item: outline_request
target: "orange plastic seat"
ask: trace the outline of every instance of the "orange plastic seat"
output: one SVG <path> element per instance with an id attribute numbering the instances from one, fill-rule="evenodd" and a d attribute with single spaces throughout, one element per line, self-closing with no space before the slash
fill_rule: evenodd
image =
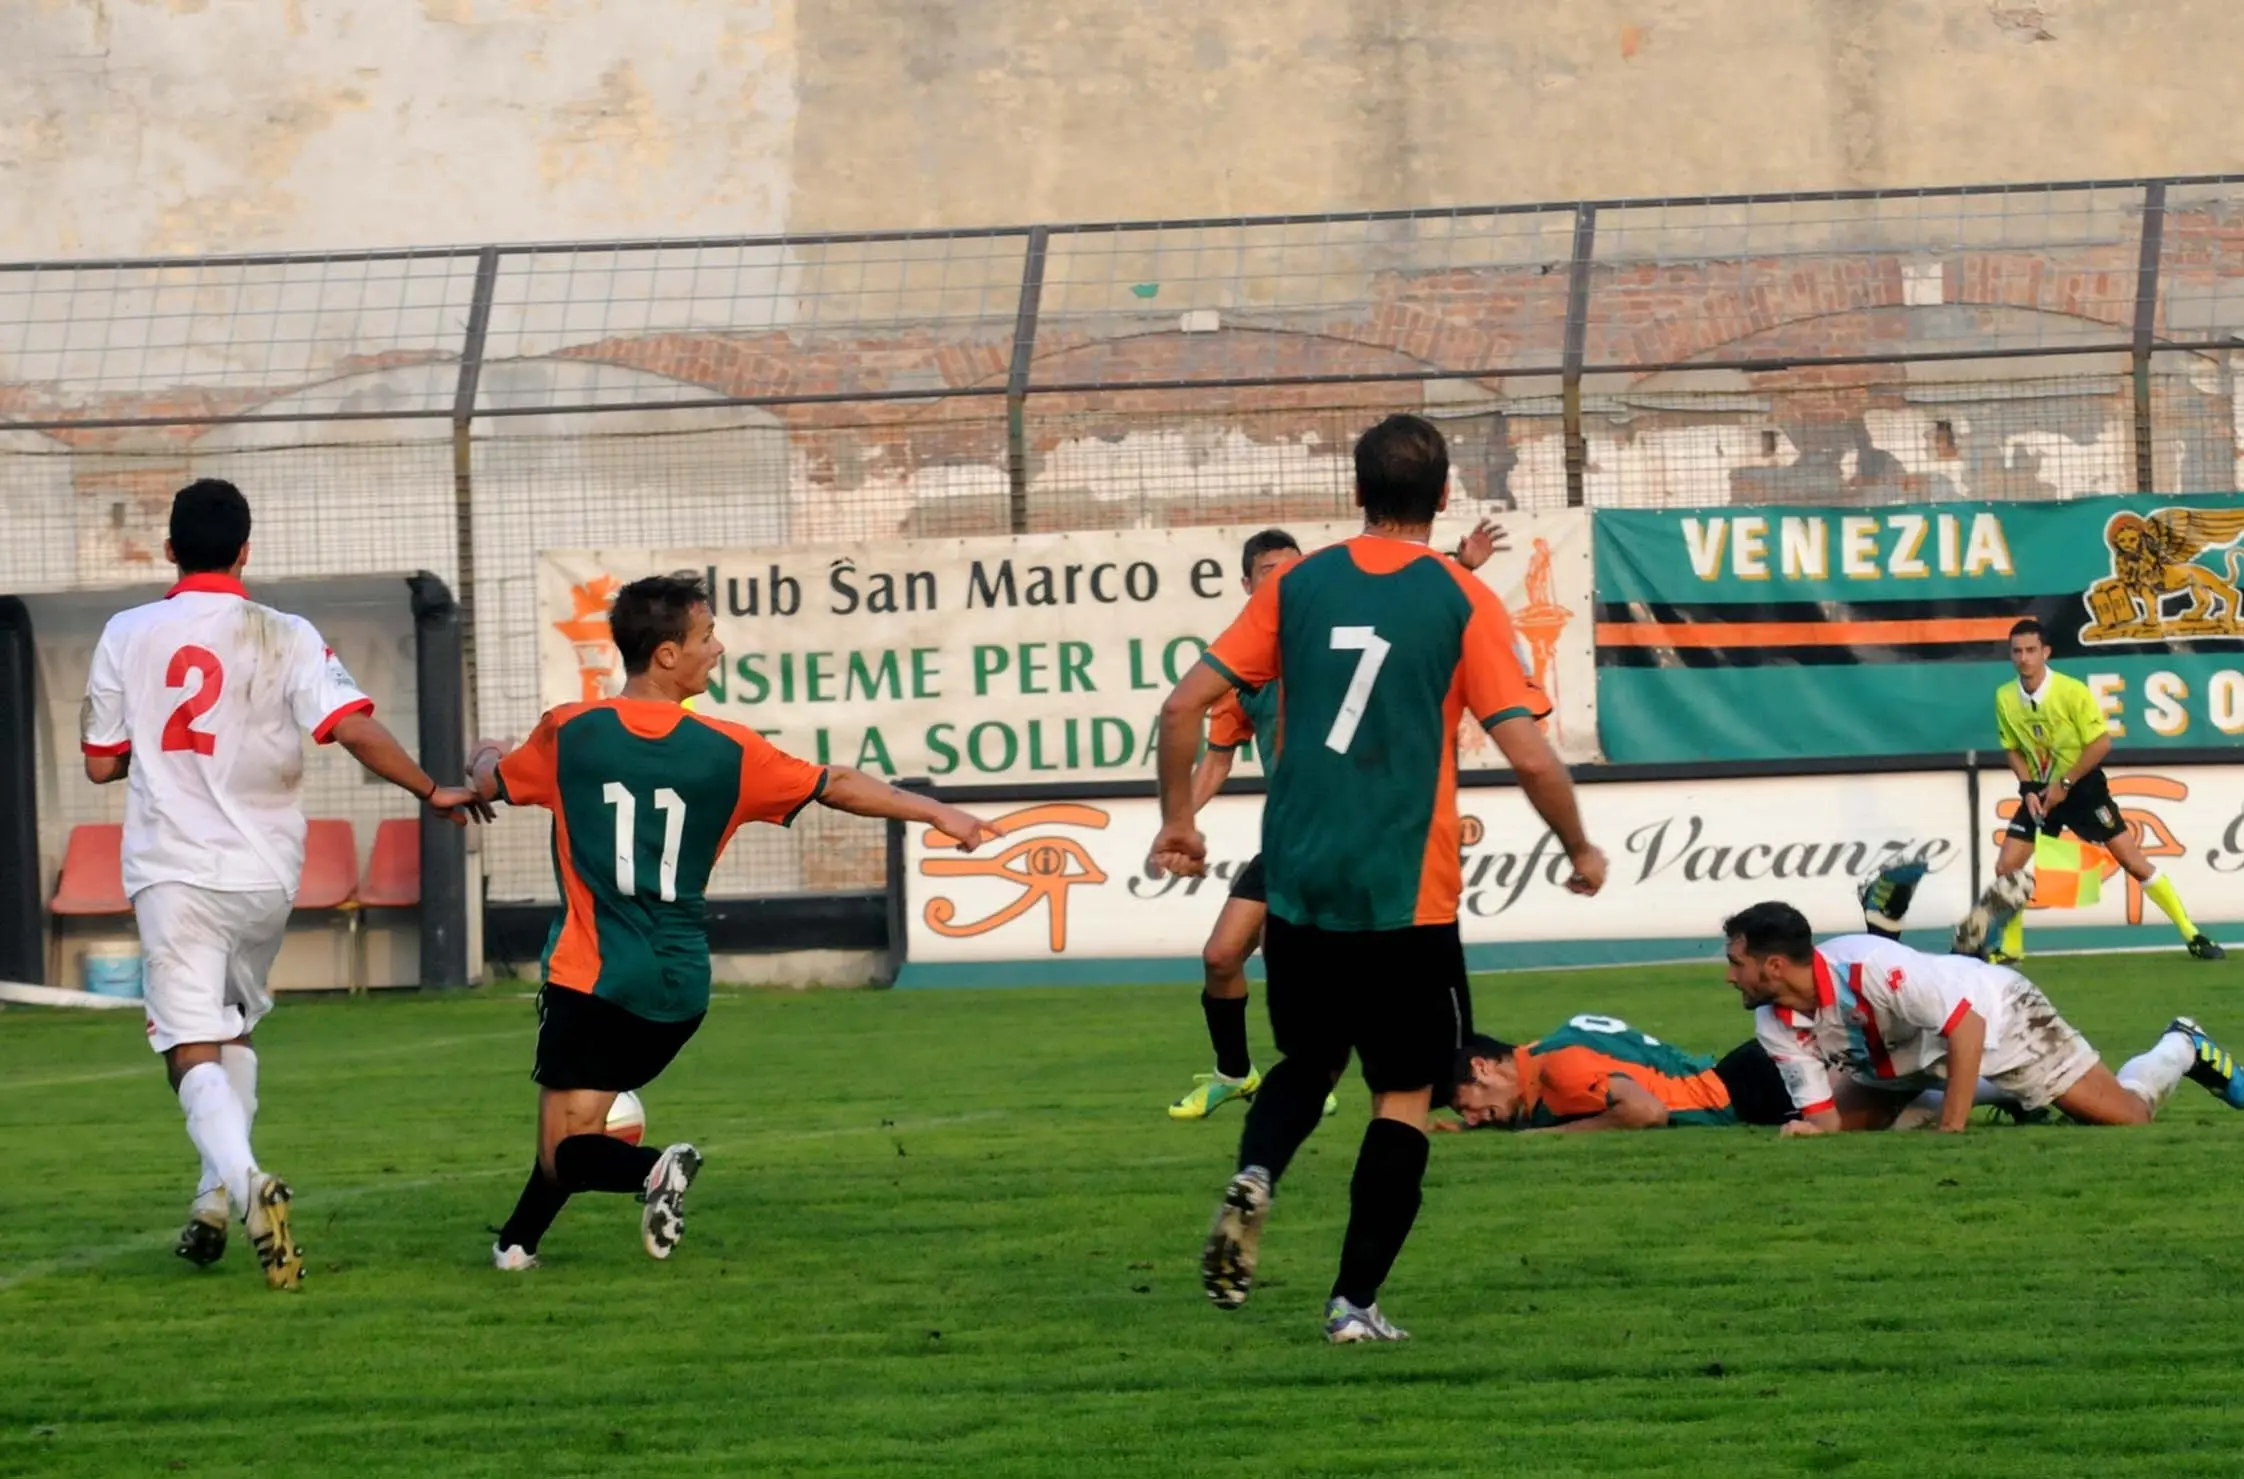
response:
<path id="1" fill-rule="evenodd" d="M 69 837 L 61 873 L 50 907 L 56 916 L 88 917 L 122 915 L 132 911 L 124 890 L 121 873 L 122 826 L 118 824 L 88 824 L 74 828 Z"/>
<path id="2" fill-rule="evenodd" d="M 414 818 L 392 818 L 378 824 L 367 872 L 359 890 L 358 899 L 361 907 L 402 909 L 418 907 L 421 895 L 420 862 L 420 821 Z"/>
<path id="3" fill-rule="evenodd" d="M 308 822 L 304 869 L 294 908 L 301 910 L 335 910 L 352 904 L 359 882 L 355 828 L 346 820 L 324 819 Z"/>

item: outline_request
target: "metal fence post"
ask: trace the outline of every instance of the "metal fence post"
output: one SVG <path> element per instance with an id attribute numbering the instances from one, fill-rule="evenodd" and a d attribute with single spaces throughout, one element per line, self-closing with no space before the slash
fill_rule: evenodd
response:
<path id="1" fill-rule="evenodd" d="M 1050 227 L 1033 227 L 1028 236 L 1006 388 L 1008 452 L 1009 530 L 1016 535 L 1028 532 L 1030 475 L 1025 420 L 1025 404 L 1038 322 Z"/>
<path id="2" fill-rule="evenodd" d="M 1567 507 L 1578 508 L 1586 505 L 1586 444 L 1582 429 L 1581 380 L 1585 354 L 1591 261 L 1594 253 L 1597 207 L 1585 202 L 1575 208 L 1562 358 L 1563 453 Z"/>
<path id="3" fill-rule="evenodd" d="M 2145 184 L 2132 341 L 2134 425 L 2137 492 L 2147 495 L 2155 491 L 2155 463 L 2152 420 L 2151 359 L 2156 317 L 2158 275 L 2161 256 L 2167 184 L 2160 180 Z"/>
<path id="4" fill-rule="evenodd" d="M 451 419 L 457 554 L 456 598 L 460 613 L 463 683 L 467 701 L 466 723 L 477 723 L 478 626 L 476 616 L 475 533 L 473 511 L 473 477 L 471 432 L 499 262 L 499 249 L 485 246 L 478 254 L 470 310 L 465 330 Z"/>

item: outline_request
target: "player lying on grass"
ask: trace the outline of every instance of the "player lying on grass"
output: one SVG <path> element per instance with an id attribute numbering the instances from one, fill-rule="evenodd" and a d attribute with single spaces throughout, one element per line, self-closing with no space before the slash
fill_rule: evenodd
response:
<path id="1" fill-rule="evenodd" d="M 2184 1075 L 2244 1109 L 2244 1085 L 2231 1058 L 2188 1017 L 2176 1017 L 2154 1046 L 2113 1073 L 2037 987 L 2013 970 L 1961 955 L 1931 956 L 1875 934 L 1845 935 L 1816 946 L 1807 918 L 1787 903 L 1770 901 L 1742 911 L 1723 922 L 1729 982 L 1756 1017 L 1756 1037 L 1779 1068 L 1800 1118 L 1784 1126 L 1784 1135 L 1891 1128 L 1911 1099 L 1927 1088 L 1985 1077 L 2015 1095 L 2027 1113 L 2050 1105 L 2081 1124 L 2147 1124 Z M 1958 1133 L 1969 1126 L 1971 1103 L 1957 1094 L 1943 1103 L 1937 1128 Z"/>
<path id="2" fill-rule="evenodd" d="M 1780 1125 L 1797 1117 L 1791 1098 L 1772 1059 L 1757 1040 L 1748 1041 L 1718 1060 L 1665 1043 L 1612 1016 L 1583 1013 L 1539 1040 L 1518 1047 L 1478 1033 L 1460 1050 L 1448 1103 L 1463 1122 L 1441 1121 L 1439 1129 L 1502 1128 L 1528 1132 L 1559 1130 L 1578 1132 L 1684 1126 Z M 1869 932 L 1898 939 L 1900 921 L 1927 869 L 1918 861 L 1885 869 L 1859 891 Z M 2016 1100 L 2000 1087 L 1981 1080 L 1975 1102 L 2017 1113 Z M 1942 1100 L 1940 1090 L 1927 1090 L 1906 1112 L 1919 1120 L 1937 1117 Z"/>
<path id="3" fill-rule="evenodd" d="M 1583 1132 L 1686 1126 L 1777 1125 L 1793 1118 L 1793 1104 L 1773 1061 L 1757 1042 L 1745 1043 L 1718 1061 L 1668 1044 L 1614 1017 L 1582 1013 L 1534 1042 L 1518 1046 L 1476 1033 L 1457 1054 L 1456 1081 L 1448 1101 L 1463 1123 L 1443 1121 L 1440 1128 L 1504 1128 L 1528 1132 L 1554 1131 Z"/>
<path id="4" fill-rule="evenodd" d="M 611 634 L 628 676 L 621 697 L 550 710 L 527 743 L 508 754 L 487 745 L 473 759 L 470 784 L 484 799 L 544 807 L 553 813 L 553 853 L 564 906 L 546 949 L 533 1079 L 540 1085 L 536 1162 L 492 1253 L 504 1272 L 536 1267 L 539 1242 L 571 1195 L 588 1190 L 641 1196 L 643 1246 L 655 1259 L 667 1258 L 682 1234 L 682 1199 L 701 1162 L 694 1146 L 681 1142 L 656 1151 L 603 1133 L 614 1098 L 652 1082 L 694 1034 L 708 1008 L 711 974 L 703 898 L 709 874 L 737 828 L 751 820 L 787 826 L 811 801 L 852 814 L 926 823 L 970 851 L 989 834 L 982 821 L 956 808 L 894 788 L 847 767 L 813 765 L 777 750 L 752 729 L 686 710 L 724 655 L 704 588 L 693 575 L 647 577 L 621 588 L 610 613 Z"/>
<path id="5" fill-rule="evenodd" d="M 1462 1121 L 1441 1121 L 1443 1130 L 1499 1128 L 1531 1133 L 1550 1131 L 1587 1132 L 1690 1126 L 1782 1125 L 1798 1115 L 1775 1062 L 1757 1040 L 1743 1043 L 1718 1060 L 1668 1044 L 1614 1017 L 1584 1013 L 1537 1041 L 1518 1046 L 1476 1033 L 1460 1051 L 1449 1104 Z M 1999 1086 L 1981 1080 L 1975 1101 L 2015 1113 L 2016 1100 Z M 1923 1122 L 1937 1116 L 1943 1095 L 1929 1089 L 1905 1113 Z"/>
<path id="6" fill-rule="evenodd" d="M 302 1276 L 302 1252 L 289 1230 L 290 1187 L 260 1166 L 250 1141 L 259 1103 L 254 1030 L 273 1005 L 267 977 L 282 945 L 303 869 L 307 826 L 301 807 L 302 736 L 340 744 L 364 768 L 459 822 L 489 810 L 466 789 L 439 787 L 401 747 L 310 622 L 252 601 L 240 579 L 250 554 L 251 510 L 234 484 L 206 478 L 179 490 L 172 503 L 166 552 L 180 578 L 162 600 L 123 611 L 106 623 L 91 665 L 81 714 L 85 773 L 95 785 L 127 781 L 121 873 L 143 947 L 148 1043 L 163 1056 L 202 1166 L 201 1184 L 175 1251 L 200 1267 L 222 1257 L 232 1216 L 242 1216 L 270 1288 L 295 1290 Z"/>

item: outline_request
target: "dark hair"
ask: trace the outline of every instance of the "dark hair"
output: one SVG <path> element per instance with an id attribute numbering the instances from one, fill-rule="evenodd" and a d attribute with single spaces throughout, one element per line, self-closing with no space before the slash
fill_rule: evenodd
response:
<path id="1" fill-rule="evenodd" d="M 1807 963 L 1813 957 L 1813 933 L 1807 918 L 1791 905 L 1775 900 L 1754 905 L 1723 920 L 1724 937 L 1741 939 L 1748 955 L 1755 957 L 1779 956 L 1797 963 Z"/>
<path id="2" fill-rule="evenodd" d="M 220 479 L 199 479 L 176 492 L 171 509 L 168 532 L 174 561 L 184 574 L 230 571 L 238 562 L 251 534 L 252 520 L 248 502 L 236 485 Z"/>
<path id="3" fill-rule="evenodd" d="M 622 658 L 627 676 L 646 672 L 658 647 L 667 642 L 682 643 L 690 633 L 693 608 L 710 604 L 708 593 L 701 577 L 689 571 L 641 578 L 619 589 L 609 615 L 611 637 Z"/>
<path id="4" fill-rule="evenodd" d="M 1398 413 L 1383 420 L 1362 435 L 1354 447 L 1355 476 L 1362 506 L 1370 522 L 1405 526 L 1430 524 L 1436 515 L 1448 480 L 1449 457 L 1442 433 L 1424 418 Z"/>
<path id="5" fill-rule="evenodd" d="M 1281 529 L 1269 528 L 1254 535 L 1245 541 L 1242 560 L 1242 573 L 1245 578 L 1252 578 L 1255 564 L 1261 556 L 1273 551 L 1290 550 L 1299 553 L 1300 547 L 1292 535 Z"/>
<path id="6" fill-rule="evenodd" d="M 2037 618 L 2027 617 L 2019 620 L 2010 628 L 2009 637 L 2013 640 L 2023 636 L 2033 636 L 2049 646 L 2045 628 Z"/>
<path id="7" fill-rule="evenodd" d="M 1509 1061 L 1516 1050 L 1514 1045 L 1484 1034 L 1475 1033 L 1467 1037 L 1455 1053 L 1452 1067 L 1451 1080 L 1446 1098 L 1447 1103 L 1454 1107 L 1457 1089 L 1473 1078 L 1472 1064 L 1475 1059 Z"/>

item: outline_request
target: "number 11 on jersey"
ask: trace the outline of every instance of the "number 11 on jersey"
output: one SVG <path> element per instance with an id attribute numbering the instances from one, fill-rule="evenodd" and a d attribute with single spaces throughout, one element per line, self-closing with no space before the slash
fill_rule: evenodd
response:
<path id="1" fill-rule="evenodd" d="M 615 858 L 615 882 L 618 893 L 626 897 L 636 897 L 636 842 L 637 798 L 624 783 L 610 781 L 603 786 L 602 798 L 614 808 Z M 676 871 L 686 818 L 685 800 L 673 788 L 663 787 L 654 791 L 654 806 L 664 815 L 664 841 L 659 868 L 659 897 L 664 902 L 676 901 Z"/>

